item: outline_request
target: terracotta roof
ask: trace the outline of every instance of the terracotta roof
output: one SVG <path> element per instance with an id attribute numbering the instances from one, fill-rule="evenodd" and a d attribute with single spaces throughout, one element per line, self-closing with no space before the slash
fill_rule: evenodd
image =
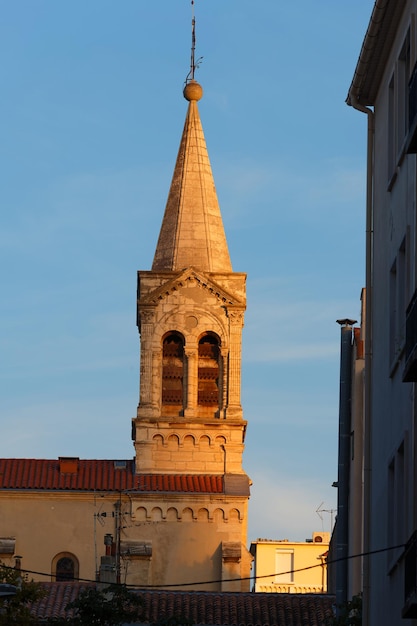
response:
<path id="1" fill-rule="evenodd" d="M 74 582 L 76 583 L 38 583 L 46 590 L 47 595 L 31 605 L 31 614 L 39 620 L 63 617 L 67 616 L 72 617 L 73 613 L 65 610 L 67 605 L 71 602 L 77 599 L 78 595 L 83 591 L 94 586 L 94 584 L 82 583 Z"/>
<path id="2" fill-rule="evenodd" d="M 55 460 L 29 459 L 0 459 L 0 490 L 96 491 L 184 492 L 197 493 L 223 493 L 223 476 L 215 475 L 138 475 L 134 473 L 135 465 L 133 460 L 87 460 L 62 458 Z"/>
<path id="3" fill-rule="evenodd" d="M 192 492 L 223 493 L 223 477 L 218 475 L 209 476 L 203 475 L 141 475 L 137 477 L 138 483 L 137 489 L 140 491 L 171 491 Z"/>
<path id="4" fill-rule="evenodd" d="M 147 623 L 157 621 L 162 618 L 177 615 L 190 619 L 195 625 L 218 626 L 323 626 L 331 615 L 335 599 L 333 595 L 309 594 L 240 593 L 224 592 L 198 592 L 143 590 L 135 590 L 143 597 Z M 65 606 L 76 598 L 79 593 L 90 585 L 78 583 L 42 583 L 48 592 L 47 596 L 32 606 L 32 613 L 39 620 L 65 615 Z"/>

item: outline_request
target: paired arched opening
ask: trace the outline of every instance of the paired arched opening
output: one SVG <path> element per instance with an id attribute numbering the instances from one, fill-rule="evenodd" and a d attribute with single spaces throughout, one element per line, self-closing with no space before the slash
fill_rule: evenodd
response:
<path id="1" fill-rule="evenodd" d="M 185 340 L 182 334 L 176 331 L 171 331 L 164 336 L 162 343 L 162 404 L 168 412 L 182 410 L 190 400 L 187 396 L 190 380 L 185 381 Z M 198 406 L 210 408 L 220 406 L 220 358 L 220 339 L 214 332 L 206 332 L 198 339 L 198 351 L 197 368 L 188 367 L 188 378 L 192 376 L 192 383 L 197 376 L 197 397 L 191 400 L 191 407 L 196 400 Z"/>

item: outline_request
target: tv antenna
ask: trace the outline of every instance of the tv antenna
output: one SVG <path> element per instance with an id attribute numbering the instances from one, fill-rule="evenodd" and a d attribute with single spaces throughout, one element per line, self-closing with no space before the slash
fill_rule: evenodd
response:
<path id="1" fill-rule="evenodd" d="M 322 529 L 324 532 L 324 528 L 323 517 L 322 513 L 325 513 L 330 514 L 330 532 L 332 532 L 333 528 L 333 519 L 334 513 L 338 510 L 336 509 L 328 509 L 322 508 L 324 504 L 324 502 L 323 502 L 317 507 L 316 511 L 322 522 Z"/>
<path id="2" fill-rule="evenodd" d="M 191 0 L 191 4 L 192 22 L 191 20 L 192 28 L 192 36 L 191 51 L 190 70 L 186 78 L 185 82 L 186 84 L 191 81 L 194 81 L 195 77 L 195 70 L 198 69 L 202 61 L 203 57 L 199 57 L 196 61 L 195 56 L 196 39 L 195 32 L 195 23 L 194 4 L 195 4 L 194 0 Z"/>

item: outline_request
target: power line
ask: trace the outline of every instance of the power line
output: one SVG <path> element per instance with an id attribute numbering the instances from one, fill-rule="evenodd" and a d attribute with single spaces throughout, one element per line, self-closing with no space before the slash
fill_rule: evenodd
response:
<path id="1" fill-rule="evenodd" d="M 278 576 L 292 574 L 313 569 L 319 567 L 323 567 L 323 563 L 319 563 L 313 565 L 281 572 L 258 576 L 252 576 L 236 578 L 211 580 L 159 585 L 141 585 L 139 588 L 138 585 L 115 583 L 108 583 L 112 586 L 121 586 L 134 589 L 161 589 L 199 585 L 205 585 L 219 583 L 244 581 L 247 580 L 256 580 Z M 388 547 L 347 556 L 325 561 L 326 566 L 334 564 L 338 562 L 374 555 L 406 547 L 405 543 Z M 2 564 L 0 565 L 5 569 L 28 574 L 32 574 L 49 578 L 52 574 L 24 569 L 17 570 L 13 567 Z M 77 577 L 70 580 L 72 581 L 91 583 L 97 583 L 101 581 Z"/>

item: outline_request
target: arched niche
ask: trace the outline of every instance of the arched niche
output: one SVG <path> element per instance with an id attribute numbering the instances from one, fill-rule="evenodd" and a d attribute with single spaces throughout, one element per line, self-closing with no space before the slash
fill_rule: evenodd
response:
<path id="1" fill-rule="evenodd" d="M 194 448 L 195 446 L 195 437 L 192 435 L 186 435 L 183 440 L 183 444 L 184 448 Z"/>
<path id="2" fill-rule="evenodd" d="M 162 509 L 159 507 L 153 507 L 151 513 L 151 520 L 154 521 L 161 521 L 163 520 L 163 516 Z"/>
<path id="3" fill-rule="evenodd" d="M 188 522 L 193 521 L 193 512 L 191 508 L 187 507 L 183 509 L 182 514 L 182 519 L 184 522 Z"/>
<path id="4" fill-rule="evenodd" d="M 198 521 L 201 522 L 207 522 L 209 519 L 209 512 L 207 508 L 201 508 L 198 510 L 197 517 Z"/>
<path id="5" fill-rule="evenodd" d="M 147 511 L 145 507 L 138 507 L 135 512 L 135 517 L 136 521 L 141 522 L 142 522 L 146 521 L 147 517 Z"/>
<path id="6" fill-rule="evenodd" d="M 178 510 L 174 507 L 169 507 L 167 510 L 166 516 L 166 520 L 169 522 L 178 521 L 179 517 L 179 515 Z"/>

